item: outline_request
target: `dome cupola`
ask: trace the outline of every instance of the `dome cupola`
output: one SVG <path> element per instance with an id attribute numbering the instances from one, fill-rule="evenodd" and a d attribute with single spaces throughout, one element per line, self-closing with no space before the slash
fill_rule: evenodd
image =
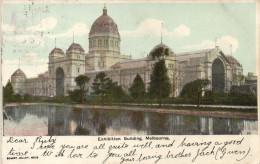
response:
<path id="1" fill-rule="evenodd" d="M 108 16 L 107 9 L 105 5 L 103 9 L 103 14 L 98 18 L 95 20 L 91 27 L 89 35 L 89 54 L 97 54 L 95 53 L 101 54 L 105 54 L 120 55 L 120 36 L 117 25 L 112 18 Z"/>
<path id="2" fill-rule="evenodd" d="M 67 52 L 71 52 L 72 51 L 82 53 L 84 53 L 84 49 L 82 48 L 80 44 L 74 43 L 72 43 L 68 49 Z"/>
<path id="3" fill-rule="evenodd" d="M 12 77 L 22 77 L 26 78 L 26 76 L 24 72 L 20 69 L 20 68 L 16 70 L 12 75 Z"/>
<path id="4" fill-rule="evenodd" d="M 174 54 L 173 50 L 166 45 L 162 43 L 161 43 L 157 45 L 150 51 L 149 56 L 153 53 L 156 49 L 161 48 L 164 50 L 168 49 L 169 55 L 169 56 L 173 56 Z"/>
<path id="5" fill-rule="evenodd" d="M 105 5 L 103 9 L 103 14 L 97 19 L 96 20 L 91 27 L 91 29 L 89 35 L 100 34 L 119 34 L 118 30 L 117 25 L 112 18 L 108 16 L 107 11 L 107 9 Z"/>
<path id="6" fill-rule="evenodd" d="M 62 49 L 58 48 L 55 47 L 50 53 L 50 55 L 58 54 L 63 55 L 65 55 Z"/>

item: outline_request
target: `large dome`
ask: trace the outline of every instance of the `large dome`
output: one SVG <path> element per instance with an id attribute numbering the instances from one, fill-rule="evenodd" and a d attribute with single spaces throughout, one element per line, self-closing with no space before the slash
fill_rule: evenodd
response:
<path id="1" fill-rule="evenodd" d="M 19 77 L 17 76 L 22 77 L 26 77 L 25 73 L 24 73 L 20 68 L 16 70 L 12 75 L 12 76 Z"/>
<path id="2" fill-rule="evenodd" d="M 159 48 L 163 48 L 164 50 L 167 49 L 168 49 L 169 53 L 170 56 L 174 54 L 173 50 L 166 45 L 162 43 L 161 43 L 157 45 L 150 51 L 149 55 L 150 54 L 151 56 L 151 53 L 155 51 L 155 50 Z"/>
<path id="3" fill-rule="evenodd" d="M 73 44 L 72 43 L 67 51 L 75 51 L 84 52 L 84 50 L 81 46 L 80 44 L 74 43 Z"/>
<path id="4" fill-rule="evenodd" d="M 117 25 L 112 18 L 107 15 L 107 10 L 105 6 L 103 10 L 103 15 L 101 16 L 97 19 L 96 20 L 93 24 L 92 26 L 89 34 L 91 35 L 96 34 L 119 34 L 118 30 Z"/>

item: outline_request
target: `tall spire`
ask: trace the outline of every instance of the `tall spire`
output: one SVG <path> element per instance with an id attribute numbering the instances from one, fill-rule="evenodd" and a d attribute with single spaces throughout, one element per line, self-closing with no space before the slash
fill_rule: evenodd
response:
<path id="1" fill-rule="evenodd" d="M 35 66 L 35 73 L 38 74 L 37 69 L 37 63 Z"/>
<path id="2" fill-rule="evenodd" d="M 19 68 L 20 70 L 20 60 L 22 59 L 19 59 L 18 69 Z"/>
<path id="3" fill-rule="evenodd" d="M 215 37 L 215 47 L 217 47 L 217 37 Z"/>
<path id="4" fill-rule="evenodd" d="M 230 44 L 230 54 L 232 57 L 232 44 Z"/>
<path id="5" fill-rule="evenodd" d="M 162 31 L 163 27 L 163 23 L 162 21 L 161 33 L 161 45 L 162 43 Z"/>
<path id="6" fill-rule="evenodd" d="M 73 44 L 74 42 L 74 30 L 73 32 Z"/>
<path id="7" fill-rule="evenodd" d="M 107 10 L 106 3 L 104 3 L 103 11 L 103 15 L 107 15 Z"/>
<path id="8" fill-rule="evenodd" d="M 55 39 L 55 49 L 56 47 L 56 37 Z"/>

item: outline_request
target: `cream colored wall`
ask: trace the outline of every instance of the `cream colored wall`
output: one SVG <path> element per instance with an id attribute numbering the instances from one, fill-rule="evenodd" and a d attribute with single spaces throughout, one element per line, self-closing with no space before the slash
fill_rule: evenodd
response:
<path id="1" fill-rule="evenodd" d="M 49 96 L 48 90 L 49 92 L 48 81 L 48 77 L 38 77 L 36 78 L 32 78 L 26 79 L 26 93 L 27 93 L 33 96 Z"/>
<path id="2" fill-rule="evenodd" d="M 26 78 L 21 76 L 12 76 L 11 79 L 11 83 L 14 90 L 15 95 L 16 93 L 21 94 L 25 94 L 26 92 L 25 87 L 26 83 L 25 82 Z"/>
<path id="3" fill-rule="evenodd" d="M 120 35 L 108 34 L 95 34 L 90 36 L 89 37 L 89 54 L 93 54 L 97 53 L 101 54 L 106 53 L 110 53 L 114 55 L 119 55 L 120 53 Z M 106 45 L 104 44 L 104 40 L 108 40 L 108 45 Z M 101 40 L 101 45 L 98 45 L 98 40 Z M 112 43 L 109 41 L 113 41 L 113 45 L 109 44 Z M 118 42 L 118 45 L 116 46 L 115 42 Z M 94 42 L 95 44 L 95 45 L 93 44 Z M 107 52 L 104 52 L 105 51 Z"/>

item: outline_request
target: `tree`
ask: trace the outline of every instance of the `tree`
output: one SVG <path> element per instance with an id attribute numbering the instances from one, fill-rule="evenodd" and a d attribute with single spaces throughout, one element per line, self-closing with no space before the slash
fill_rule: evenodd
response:
<path id="1" fill-rule="evenodd" d="M 165 59 L 163 58 L 169 56 L 169 49 L 167 48 L 159 47 L 157 48 L 153 51 L 152 50 L 151 55 L 153 60 L 158 59 Z"/>
<path id="2" fill-rule="evenodd" d="M 73 90 L 69 90 L 67 91 L 69 95 L 69 97 L 73 102 L 77 102 L 80 103 L 81 101 L 81 97 L 78 96 L 81 95 L 82 92 L 80 91 L 82 90 L 76 89 L 75 90 L 71 91 Z"/>
<path id="3" fill-rule="evenodd" d="M 243 85 L 243 84 L 245 80 L 245 76 L 243 75 L 239 75 L 235 73 L 233 75 L 232 73 L 232 78 L 226 78 L 227 82 L 226 80 L 227 87 L 228 85 L 227 89 L 228 95 L 228 101 L 230 105 L 232 102 L 231 103 L 234 92 L 235 93 L 236 93 L 239 87 L 237 86 Z"/>
<path id="4" fill-rule="evenodd" d="M 13 101 L 16 102 L 21 102 L 22 100 L 22 96 L 18 93 L 16 94 L 14 94 L 13 97 Z"/>
<path id="5" fill-rule="evenodd" d="M 4 88 L 3 86 L 3 97 L 5 102 L 7 102 L 12 101 L 14 93 L 14 92 L 11 82 L 10 81 L 10 79 Z"/>
<path id="6" fill-rule="evenodd" d="M 170 89 L 171 87 L 169 79 L 167 72 L 167 69 L 165 63 L 165 57 L 169 56 L 169 49 L 167 48 L 159 47 L 152 51 L 151 53 L 152 59 L 157 61 L 154 65 L 152 72 L 152 74 L 149 88 L 148 89 L 151 96 L 153 96 L 157 97 L 160 108 L 161 106 L 162 98 L 164 97 L 168 97 L 170 93 Z"/>
<path id="7" fill-rule="evenodd" d="M 134 80 L 132 85 L 129 89 L 130 93 L 133 98 L 136 98 L 138 103 L 139 103 L 141 96 L 145 96 L 144 95 L 146 92 L 145 85 L 140 75 L 138 74 L 137 74 Z"/>
<path id="8" fill-rule="evenodd" d="M 111 82 L 108 83 L 108 89 L 107 94 L 106 96 L 110 98 L 111 98 L 112 101 L 117 102 L 121 102 L 122 100 L 126 95 L 126 93 L 122 87 L 123 86 L 119 86 L 116 82 L 112 82 L 112 79 L 111 81 L 110 79 Z"/>
<path id="9" fill-rule="evenodd" d="M 203 92 L 207 90 L 206 88 L 210 83 L 210 81 L 206 79 L 198 79 L 196 80 L 186 84 L 183 88 L 180 95 L 183 97 L 190 98 L 192 98 L 196 100 L 197 106 L 198 108 L 200 105 L 200 99 L 202 95 Z"/>
<path id="10" fill-rule="evenodd" d="M 101 72 L 97 74 L 92 85 L 92 89 L 94 90 L 93 94 L 95 95 L 99 95 L 101 96 L 102 104 L 104 104 L 104 98 L 105 96 L 108 92 L 109 87 L 111 87 L 112 83 L 111 79 L 108 77 L 107 77 L 106 73 L 102 72 Z"/>
<path id="11" fill-rule="evenodd" d="M 242 85 L 243 84 L 245 80 L 245 76 L 243 75 L 233 74 L 232 78 L 232 82 L 234 82 L 231 84 L 238 86 L 238 85 Z"/>
<path id="12" fill-rule="evenodd" d="M 171 86 L 169 78 L 167 73 L 167 69 L 165 64 L 165 60 L 163 59 L 162 59 L 155 63 L 155 64 L 152 70 L 151 81 L 150 80 L 150 85 L 148 89 L 149 93 L 152 97 L 156 97 L 158 100 L 159 105 L 161 108 L 162 98 L 167 97 L 168 97 L 171 91 Z"/>
<path id="13" fill-rule="evenodd" d="M 80 102 L 83 103 L 85 93 L 85 89 L 86 83 L 88 83 L 90 79 L 89 78 L 88 76 L 84 75 L 80 75 L 75 78 L 75 83 L 76 81 L 77 86 L 79 86 L 80 90 Z"/>
<path id="14" fill-rule="evenodd" d="M 239 81 L 241 86 L 244 82 L 246 77 L 244 75 L 240 75 Z"/>
<path id="15" fill-rule="evenodd" d="M 25 102 L 29 102 L 32 101 L 32 96 L 30 94 L 27 94 L 23 95 L 23 98 Z"/>

